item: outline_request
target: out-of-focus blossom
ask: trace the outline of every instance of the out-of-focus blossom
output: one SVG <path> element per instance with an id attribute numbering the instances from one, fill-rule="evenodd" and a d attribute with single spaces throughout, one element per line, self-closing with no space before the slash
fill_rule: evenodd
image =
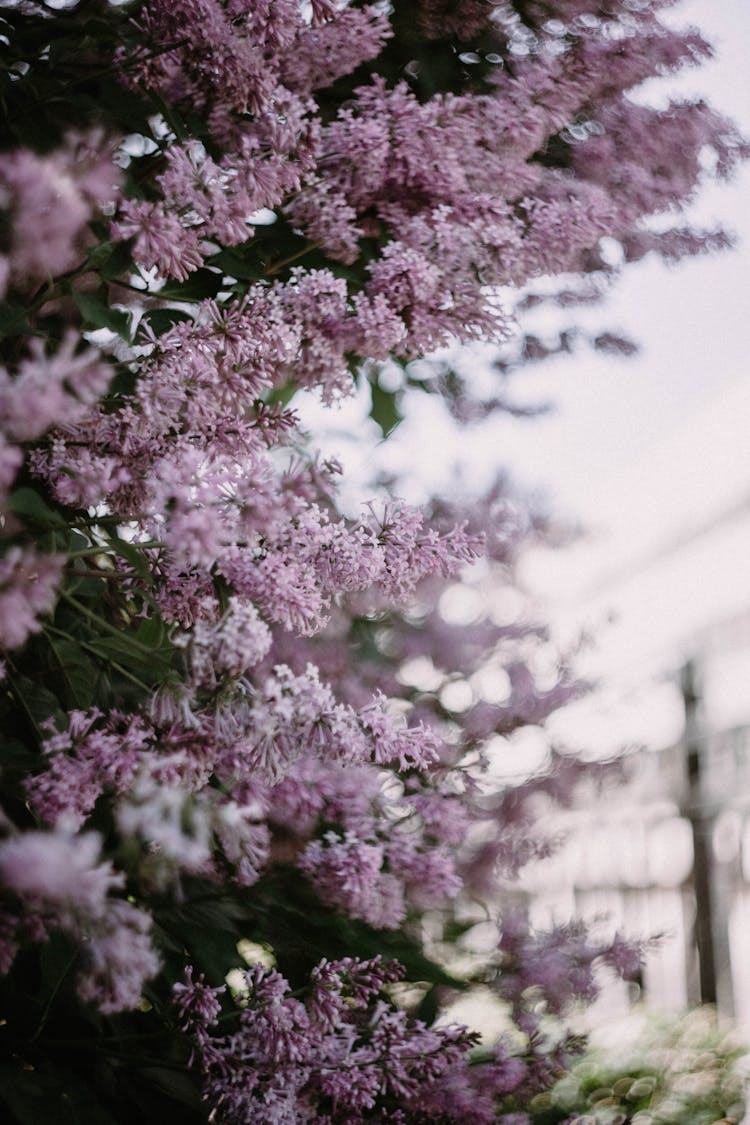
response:
<path id="1" fill-rule="evenodd" d="M 39 618 L 51 611 L 55 607 L 57 590 L 60 583 L 66 556 L 39 553 L 33 546 L 9 546 L 0 562 L 0 648 L 13 649 L 22 646 L 30 634 L 40 631 L 41 625 Z"/>
<path id="2" fill-rule="evenodd" d="M 100 136 L 71 134 L 59 149 L 44 157 L 23 148 L 0 154 L 0 212 L 6 212 L 11 241 L 2 271 L 1 295 L 8 289 L 27 289 L 75 267 L 83 258 L 82 236 L 89 221 L 98 209 L 117 198 L 119 174 L 112 161 L 111 147 Z"/>

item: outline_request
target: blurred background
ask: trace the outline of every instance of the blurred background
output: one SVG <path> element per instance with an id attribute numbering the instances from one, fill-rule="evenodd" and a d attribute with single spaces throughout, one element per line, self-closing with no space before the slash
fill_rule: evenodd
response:
<path id="1" fill-rule="evenodd" d="M 709 1000 L 750 1039 L 750 373 L 750 168 L 731 184 L 706 187 L 688 217 L 698 226 L 724 226 L 737 237 L 736 249 L 669 267 L 649 259 L 630 267 L 603 304 L 576 311 L 576 323 L 593 334 L 611 329 L 637 341 L 640 351 L 633 357 L 606 357 L 585 348 L 523 369 L 511 384 L 515 401 L 523 404 L 554 403 L 553 409 L 533 419 L 494 416 L 467 433 L 456 428 L 436 396 L 414 395 L 400 426 L 384 446 L 350 439 L 367 404 L 353 399 L 334 417 L 309 405 L 309 422 L 323 432 L 322 445 L 342 456 L 351 479 L 368 478 L 375 466 L 398 476 L 401 493 L 418 502 L 460 480 L 478 491 L 501 466 L 557 516 L 584 529 L 575 543 L 562 551 L 533 550 L 523 562 L 521 579 L 562 647 L 590 636 L 576 661 L 580 672 L 601 684 L 590 696 L 552 718 L 550 736 L 594 759 L 628 748 L 625 782 L 599 800 L 590 792 L 551 826 L 567 841 L 555 856 L 527 871 L 524 888 L 532 921 L 540 925 L 584 915 L 605 929 L 661 938 L 649 948 L 641 981 L 635 986 L 609 984 L 594 1014 L 606 1018 L 625 1012 L 637 998 L 656 1011 L 674 1012 Z M 750 135 L 750 4 L 745 0 L 683 0 L 670 15 L 677 24 L 695 23 L 716 47 L 715 61 L 642 93 L 651 103 L 673 96 L 704 96 Z M 569 325 L 570 309 L 534 313 L 525 326 L 544 341 Z M 539 765 L 542 746 L 510 744 L 507 774 L 511 778 Z M 473 359 L 480 381 L 484 359 L 480 349 Z"/>
<path id="2" fill-rule="evenodd" d="M 696 204 L 693 216 L 706 225 L 720 220 L 736 233 L 735 251 L 672 269 L 644 262 L 612 293 L 605 318 L 639 341 L 641 353 L 627 361 L 580 357 L 556 364 L 559 378 L 539 370 L 559 408 L 535 427 L 534 441 L 548 440 L 536 466 L 529 446 L 514 449 L 512 461 L 527 477 L 544 471 L 555 506 L 579 517 L 588 531 L 576 545 L 553 559 L 538 553 L 527 560 L 525 576 L 564 636 L 587 628 L 596 640 L 581 657 L 580 669 L 603 683 L 599 691 L 551 721 L 557 736 L 597 757 L 629 744 L 628 783 L 605 803 L 593 801 L 562 818 L 568 841 L 556 858 L 529 873 L 527 885 L 539 923 L 577 913 L 635 933 L 663 935 L 648 953 L 640 991 L 612 985 L 598 1006 L 601 1017 L 626 1008 L 637 995 L 657 1011 L 677 1011 L 701 1001 L 712 1002 L 750 1038 L 750 410 L 750 317 L 750 177 L 747 170 L 729 187 L 708 190 Z M 679 89 L 705 95 L 750 130 L 750 6 L 735 0 L 717 5 L 698 0 L 677 6 L 675 14 L 700 26 L 717 47 L 715 63 L 682 78 Z"/>

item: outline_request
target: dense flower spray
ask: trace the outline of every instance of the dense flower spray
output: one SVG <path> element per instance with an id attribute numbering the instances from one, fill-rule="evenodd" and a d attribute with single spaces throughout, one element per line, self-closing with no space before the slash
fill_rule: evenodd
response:
<path id="1" fill-rule="evenodd" d="M 495 953 L 478 973 L 508 1008 L 508 1035 L 486 1052 L 470 1032 L 437 1018 L 446 997 L 469 986 L 425 941 L 551 846 L 532 826 L 540 800 L 567 801 L 581 767 L 553 746 L 550 770 L 513 789 L 497 789 L 488 770 L 490 741 L 544 720 L 584 689 L 564 659 L 550 669 L 545 630 L 525 620 L 450 622 L 439 607 L 450 582 L 513 583 L 514 562 L 527 542 L 551 536 L 548 520 L 522 506 L 502 480 L 483 498 L 412 509 L 393 485 L 346 513 L 339 498 L 340 464 L 317 456 L 294 407 L 301 390 L 331 406 L 370 379 L 374 419 L 387 431 L 396 405 L 377 378 L 384 363 L 402 368 L 447 343 L 480 340 L 507 346 L 540 278 L 562 305 L 595 296 L 614 269 L 603 240 L 619 244 L 625 264 L 653 250 L 670 259 L 724 245 L 726 236 L 667 224 L 710 173 L 724 177 L 749 150 L 731 125 L 700 101 L 653 110 L 629 97 L 638 84 L 709 56 L 699 32 L 667 29 L 657 0 L 357 4 L 324 0 L 149 0 L 125 5 L 86 0 L 58 9 L 24 0 L 1 17 L 9 63 L 0 80 L 9 121 L 0 163 L 0 406 L 0 712 L 6 736 L 0 781 L 0 983 L 8 1057 L 0 1103 L 13 1120 L 28 1120 L 29 1070 L 52 1106 L 63 1095 L 82 1119 L 241 1123 L 526 1122 L 529 1100 L 549 1087 L 578 1046 L 562 1019 L 572 1001 L 593 997 L 597 964 L 632 974 L 638 958 L 622 940 L 596 946 L 576 925 L 534 936 L 514 913 L 500 917 Z M 454 370 L 436 364 L 430 382 L 462 422 L 506 405 L 502 397 L 473 403 Z M 538 359 L 545 349 L 526 336 L 520 358 Z M 602 335 L 599 347 L 627 349 L 628 343 Z"/>

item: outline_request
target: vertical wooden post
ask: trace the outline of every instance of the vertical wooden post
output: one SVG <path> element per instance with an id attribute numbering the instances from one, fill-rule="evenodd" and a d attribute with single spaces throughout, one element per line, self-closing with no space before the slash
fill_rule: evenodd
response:
<path id="1" fill-rule="evenodd" d="M 685 716 L 684 742 L 687 779 L 687 800 L 683 813 L 691 824 L 694 853 L 693 882 L 696 908 L 695 935 L 698 953 L 700 998 L 701 1002 L 715 1004 L 717 1000 L 717 986 L 713 923 L 711 838 L 713 823 L 711 812 L 705 806 L 703 795 L 702 772 L 704 767 L 702 747 L 697 714 L 700 696 L 698 691 L 694 662 L 688 661 L 681 670 L 681 687 Z"/>

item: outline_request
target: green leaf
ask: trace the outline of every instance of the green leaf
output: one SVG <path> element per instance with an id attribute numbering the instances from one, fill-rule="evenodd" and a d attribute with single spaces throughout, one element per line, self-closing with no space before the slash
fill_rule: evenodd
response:
<path id="1" fill-rule="evenodd" d="M 105 328 L 116 333 L 128 343 L 131 339 L 130 316 L 124 312 L 111 308 L 106 300 L 99 294 L 77 292 L 73 294 L 74 301 L 84 321 L 84 326 L 96 329 Z"/>
<path id="2" fill-rule="evenodd" d="M 191 314 L 183 310 L 168 308 L 147 311 L 142 317 L 138 326 L 147 325 L 156 337 L 160 336 L 171 328 L 177 323 L 192 320 Z"/>
<path id="3" fill-rule="evenodd" d="M 135 634 L 135 638 L 140 644 L 148 646 L 155 649 L 159 649 L 163 647 L 167 644 L 167 633 L 165 624 L 161 618 L 155 614 L 142 622 Z"/>
<path id="4" fill-rule="evenodd" d="M 26 320 L 26 310 L 21 306 L 5 303 L 0 306 L 0 338 L 21 333 L 28 330 L 28 324 Z"/>
<path id="5" fill-rule="evenodd" d="M 10 509 L 27 524 L 42 529 L 57 528 L 67 526 L 61 515 L 49 508 L 38 492 L 28 487 L 21 487 L 13 492 L 9 498 Z"/>
<path id="6" fill-rule="evenodd" d="M 198 1085 L 194 1078 L 193 1095 L 195 1100 L 191 1100 L 185 1081 L 177 1082 L 165 1079 L 163 1073 L 167 1067 L 157 1068 L 159 1073 L 153 1074 L 155 1067 L 130 1064 L 127 1068 L 119 1068 L 118 1080 L 119 1096 L 126 1106 L 126 1114 L 117 1117 L 120 1122 L 138 1120 L 148 1123 L 159 1122 L 159 1125 L 204 1125 L 207 1119 L 205 1103 L 201 1103 Z M 183 1079 L 189 1079 L 189 1075 L 183 1075 Z"/>
<path id="7" fill-rule="evenodd" d="M 426 956 L 420 943 L 404 930 L 391 931 L 375 929 L 364 922 L 339 913 L 323 904 L 303 877 L 291 869 L 280 866 L 253 887 L 256 911 L 261 899 L 268 907 L 262 922 L 253 933 L 245 935 L 255 940 L 267 941 L 276 953 L 280 969 L 295 988 L 304 985 L 313 966 L 323 957 L 355 956 L 366 960 L 379 954 L 388 959 L 396 960 L 404 966 L 408 980 L 465 989 L 466 983 L 453 976 Z"/>
<path id="8" fill-rule="evenodd" d="M 214 985 L 223 984 L 226 972 L 243 964 L 241 956 L 237 953 L 237 944 L 240 939 L 250 936 L 253 926 L 246 907 L 238 902 L 234 896 L 201 881 L 197 881 L 192 892 L 198 897 L 190 901 L 191 883 L 186 888 L 187 901 L 178 904 L 172 903 L 156 915 L 161 947 L 180 952 L 176 964 L 184 967 L 186 954 L 189 961 L 205 973 Z"/>
<path id="9" fill-rule="evenodd" d="M 110 536 L 107 545 L 118 555 L 125 559 L 140 577 L 147 577 L 150 572 L 147 560 L 141 547 L 137 544 L 122 539 L 117 536 Z"/>
<path id="10" fill-rule="evenodd" d="M 179 1070 L 156 1066 L 139 1067 L 139 1073 L 169 1098 L 198 1112 L 203 1108 L 199 1084 L 196 1079 L 189 1074 Z"/>
<path id="11" fill-rule="evenodd" d="M 86 550 L 91 547 L 91 542 L 80 532 L 74 529 L 67 531 L 65 549 L 70 552 Z"/>
<path id="12" fill-rule="evenodd" d="M 42 725 L 47 720 L 52 718 L 61 730 L 66 724 L 66 718 L 56 695 L 45 686 L 24 676 L 19 676 L 15 678 L 9 677 L 14 688 L 14 693 L 40 737 L 43 733 Z"/>
<path id="13" fill-rule="evenodd" d="M 103 658 L 121 665 L 150 682 L 154 682 L 166 676 L 171 668 L 171 650 L 155 649 L 145 653 L 132 635 L 124 631 L 120 637 L 111 636 L 95 637 L 86 642 L 88 647 Z"/>
<path id="14" fill-rule="evenodd" d="M 48 640 L 59 666 L 65 690 L 65 703 L 68 708 L 88 709 L 94 704 L 98 675 L 98 670 L 75 640 L 60 639 L 49 636 Z"/>
<path id="15" fill-rule="evenodd" d="M 92 598 L 97 599 L 101 597 L 105 588 L 101 583 L 106 580 L 107 572 L 101 571 L 101 577 L 92 577 L 88 575 L 79 575 L 75 572 L 69 577 L 66 586 L 67 592 L 75 595 L 79 598 Z"/>
<path id="16" fill-rule="evenodd" d="M 241 966 L 242 960 L 237 951 L 237 944 L 243 935 L 236 929 L 226 930 L 213 927 L 185 925 L 181 933 L 182 939 L 196 968 L 205 973 L 209 981 L 213 982 L 215 986 L 222 985 L 228 970 Z"/>
<path id="17" fill-rule="evenodd" d="M 0 768 L 5 779 L 11 772 L 21 776 L 26 776 L 38 767 L 38 755 L 32 753 L 26 745 L 17 739 L 4 738 L 0 743 Z"/>
<path id="18" fill-rule="evenodd" d="M 132 268 L 131 242 L 120 242 L 114 243 L 105 241 L 97 245 L 89 254 L 90 263 L 104 280 L 116 280 Z"/>
<path id="19" fill-rule="evenodd" d="M 115 1119 L 95 1099 L 94 1091 L 72 1072 L 45 1067 L 44 1069 L 34 1068 L 18 1059 L 16 1063 L 0 1067 L 0 1106 L 12 1116 L 3 1118 L 10 1125 L 40 1125 L 49 1121 L 59 1125 L 116 1125 Z"/>
<path id="20" fill-rule="evenodd" d="M 294 380 L 290 380 L 272 389 L 267 396 L 265 401 L 270 405 L 279 405 L 286 407 L 289 403 L 299 388 L 299 384 Z"/>
<path id="21" fill-rule="evenodd" d="M 222 273 L 205 268 L 195 271 L 184 283 L 169 282 L 162 287 L 156 295 L 160 298 L 189 302 L 198 302 L 205 299 L 214 297 L 222 287 L 223 281 Z"/>
<path id="22" fill-rule="evenodd" d="M 244 254 L 235 248 L 233 249 L 224 249 L 210 259 L 210 263 L 219 267 L 225 274 L 240 280 L 254 281 L 265 277 L 266 268 L 255 252 Z"/>
<path id="23" fill-rule="evenodd" d="M 170 906 L 167 915 L 181 932 L 183 926 L 191 926 L 203 929 L 213 929 L 224 930 L 241 936 L 247 917 L 247 908 L 238 902 L 232 895 L 216 885 L 197 880 L 197 899 L 188 897 L 186 902 Z"/>
<path id="24" fill-rule="evenodd" d="M 403 421 L 403 416 L 400 410 L 400 392 L 385 391 L 377 382 L 372 382 L 371 387 L 371 401 L 370 416 L 380 428 L 384 438 L 386 437 Z"/>

